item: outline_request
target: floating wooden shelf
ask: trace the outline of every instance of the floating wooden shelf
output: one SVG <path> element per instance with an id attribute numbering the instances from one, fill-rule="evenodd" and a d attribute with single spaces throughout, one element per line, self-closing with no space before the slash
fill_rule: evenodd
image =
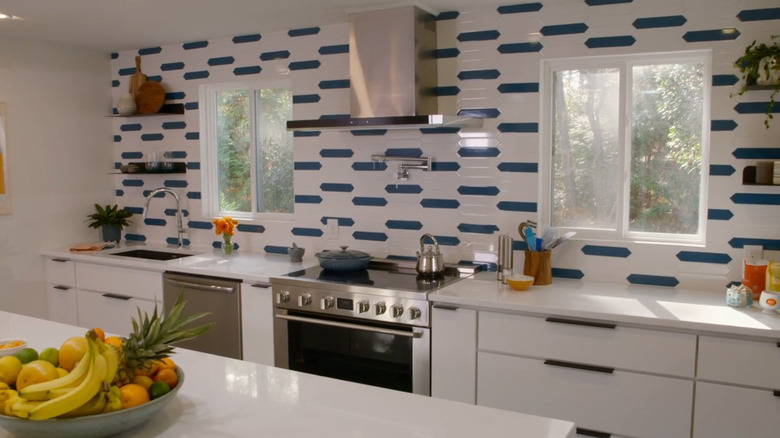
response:
<path id="1" fill-rule="evenodd" d="M 145 114 L 137 114 L 126 115 L 114 114 L 109 117 L 137 117 L 156 116 L 176 114 L 184 114 L 185 110 L 184 108 L 184 104 L 178 103 L 172 104 L 164 104 L 161 108 L 157 113 Z"/>
<path id="2" fill-rule="evenodd" d="M 133 165 L 138 166 L 138 170 L 136 170 L 125 172 L 112 172 L 115 174 L 129 175 L 140 174 L 179 174 L 186 173 L 186 163 L 182 162 L 173 162 L 173 167 L 168 170 L 162 170 L 164 169 L 150 171 L 146 169 L 146 163 L 132 162 L 127 165 Z"/>

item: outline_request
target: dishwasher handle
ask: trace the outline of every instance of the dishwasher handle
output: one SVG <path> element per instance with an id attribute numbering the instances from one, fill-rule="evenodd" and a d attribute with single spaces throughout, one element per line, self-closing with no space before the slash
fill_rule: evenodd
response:
<path id="1" fill-rule="evenodd" d="M 168 278 L 165 282 L 178 286 L 186 287 L 186 288 L 212 292 L 231 293 L 235 293 L 235 288 L 231 287 L 197 283 L 178 280 Z"/>

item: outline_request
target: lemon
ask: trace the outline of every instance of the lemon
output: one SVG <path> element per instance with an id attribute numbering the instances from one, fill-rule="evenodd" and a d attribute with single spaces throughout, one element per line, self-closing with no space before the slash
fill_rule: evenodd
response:
<path id="1" fill-rule="evenodd" d="M 15 383 L 22 368 L 22 362 L 15 356 L 7 356 L 0 358 L 0 382 L 10 385 Z"/>
<path id="2" fill-rule="evenodd" d="M 58 373 L 59 377 L 63 377 L 70 373 L 66 370 L 60 367 L 57 367 L 56 369 Z"/>
<path id="3" fill-rule="evenodd" d="M 39 354 L 39 359 L 52 363 L 56 368 L 59 364 L 59 349 L 52 347 L 48 347 L 41 351 L 40 356 Z"/>
<path id="4" fill-rule="evenodd" d="M 69 371 L 73 369 L 78 361 L 86 354 L 88 347 L 88 343 L 85 337 L 72 337 L 63 342 L 59 350 L 58 361 L 59 359 L 59 366 Z"/>
<path id="5" fill-rule="evenodd" d="M 145 376 L 137 375 L 133 377 L 132 383 L 137 384 L 143 387 L 148 391 L 150 387 L 154 382 L 151 377 Z"/>
<path id="6" fill-rule="evenodd" d="M 32 384 L 46 382 L 58 378 L 59 374 L 54 366 L 50 362 L 43 360 L 35 360 L 24 365 L 18 374 L 16 382 L 16 389 L 19 391 Z"/>
<path id="7" fill-rule="evenodd" d="M 33 361 L 38 359 L 38 353 L 35 349 L 27 347 L 20 350 L 14 355 L 23 363 L 21 364 L 26 364 Z"/>

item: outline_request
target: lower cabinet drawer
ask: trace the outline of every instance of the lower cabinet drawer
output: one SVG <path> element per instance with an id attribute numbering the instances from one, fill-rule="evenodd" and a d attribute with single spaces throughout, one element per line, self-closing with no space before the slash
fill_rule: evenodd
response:
<path id="1" fill-rule="evenodd" d="M 619 371 L 609 372 L 605 369 L 597 371 L 568 368 L 565 363 L 546 364 L 543 360 L 480 352 L 478 356 L 477 405 L 487 406 L 572 421 L 580 428 L 598 432 L 644 438 L 690 438 L 693 395 L 693 381 Z"/>
<path id="2" fill-rule="evenodd" d="M 49 320 L 72 325 L 78 325 L 78 316 L 76 288 L 71 286 L 65 286 L 51 283 L 47 285 L 47 298 L 48 318 Z"/>
<path id="3" fill-rule="evenodd" d="M 78 290 L 77 294 L 78 306 L 78 325 L 85 328 L 101 327 L 106 333 L 111 333 L 123 336 L 127 336 L 132 330 L 131 318 L 138 318 L 137 307 L 151 315 L 155 306 L 155 301 L 132 298 L 117 298 L 100 293 Z M 158 312 L 162 311 L 162 303 L 158 303 Z"/>
<path id="4" fill-rule="evenodd" d="M 76 266 L 76 273 L 78 280 L 77 286 L 79 290 L 87 290 L 99 292 L 109 292 L 119 295 L 148 300 L 162 300 L 162 274 L 158 272 L 135 269 L 119 268 L 112 266 L 98 265 L 79 262 Z"/>
<path id="5" fill-rule="evenodd" d="M 774 341 L 759 341 L 744 339 L 732 339 L 707 336 L 699 336 L 699 354 L 697 370 L 697 379 L 775 389 L 780 390 L 780 373 L 775 371 L 780 369 L 780 342 Z"/>
<path id="6" fill-rule="evenodd" d="M 696 382 L 696 402 L 694 411 L 693 438 L 733 438 L 738 437 L 761 438 L 777 438 L 780 434 L 780 394 L 775 395 L 775 391 L 744 388 L 710 383 Z"/>

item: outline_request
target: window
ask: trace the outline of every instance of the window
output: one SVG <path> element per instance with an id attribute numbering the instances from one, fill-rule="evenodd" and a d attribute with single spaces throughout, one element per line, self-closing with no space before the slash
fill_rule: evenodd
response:
<path id="1" fill-rule="evenodd" d="M 705 235 L 708 141 L 710 56 L 708 52 L 601 57 L 543 61 L 542 153 L 540 159 L 541 185 L 540 204 L 542 225 L 575 230 L 584 238 L 703 244 Z"/>
<path id="2" fill-rule="evenodd" d="M 202 195 L 204 216 L 215 217 L 227 214 L 234 217 L 249 219 L 278 218 L 294 212 L 292 134 L 286 130 L 286 121 L 292 118 L 292 93 L 289 84 L 265 81 L 202 85 L 200 89 L 202 170 L 203 174 L 203 186 Z"/>

